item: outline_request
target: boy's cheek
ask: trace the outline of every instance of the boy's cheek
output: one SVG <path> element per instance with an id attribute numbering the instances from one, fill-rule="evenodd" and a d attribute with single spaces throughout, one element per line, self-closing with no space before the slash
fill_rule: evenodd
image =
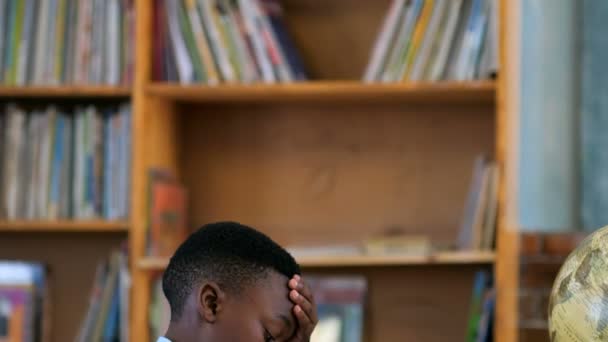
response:
<path id="1" fill-rule="evenodd" d="M 263 342 L 263 331 L 259 322 L 245 313 L 236 313 L 228 317 L 223 317 L 225 320 L 218 320 L 218 332 L 219 337 L 218 341 L 250 342 Z"/>

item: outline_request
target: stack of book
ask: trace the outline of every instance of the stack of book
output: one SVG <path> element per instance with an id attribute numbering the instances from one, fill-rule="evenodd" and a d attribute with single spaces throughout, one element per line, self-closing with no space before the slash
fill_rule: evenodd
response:
<path id="1" fill-rule="evenodd" d="M 0 218 L 12 220 L 21 219 L 88 219 L 101 218 L 113 220 L 127 217 L 129 205 L 131 132 L 130 127 L 130 106 L 126 104 L 112 108 L 100 109 L 94 106 L 76 107 L 71 113 L 54 106 L 28 111 L 13 104 L 5 106 L 5 114 L 0 116 L 0 203 Z"/>
<path id="2" fill-rule="evenodd" d="M 449 80 L 465 81 L 489 78 L 498 71 L 497 56 L 498 36 L 497 22 L 498 0 L 394 0 L 375 44 L 372 55 L 363 79 L 368 82 L 430 81 Z"/>
<path id="3" fill-rule="evenodd" d="M 128 268 L 127 257 L 123 252 L 115 251 L 108 260 L 103 262 L 98 266 L 93 287 L 89 301 L 89 307 L 83 321 L 78 335 L 75 340 L 78 342 L 101 341 L 113 341 L 124 342 L 129 341 L 129 293 L 131 285 L 131 280 Z"/>
<path id="4" fill-rule="evenodd" d="M 277 0 L 177 0 L 173 1 L 157 0 L 155 8 L 155 31 L 156 42 L 154 54 L 154 79 L 166 81 L 178 81 L 184 84 L 195 83 L 216 84 L 220 82 L 238 82 L 243 83 L 260 82 L 271 83 L 301 80 L 306 78 L 304 68 L 293 43 L 290 39 L 283 21 L 281 7 Z"/>
<path id="5" fill-rule="evenodd" d="M 497 215 L 499 182 L 499 168 L 497 164 L 484 156 L 480 156 L 475 160 L 473 173 L 468 196 L 462 218 L 460 232 L 458 239 L 458 248 L 462 250 L 490 250 L 494 249 L 497 219 Z"/>
<path id="6" fill-rule="evenodd" d="M 133 0 L 21 0 L 0 2 L 0 83 L 8 86 L 78 84 L 97 84 L 116 85 L 129 83 L 133 75 L 134 37 L 134 17 Z"/>
<path id="7" fill-rule="evenodd" d="M 41 264 L 7 261 L 0 261 L 0 341 L 49 341 L 48 317 L 48 303 L 47 278 L 45 269 Z"/>

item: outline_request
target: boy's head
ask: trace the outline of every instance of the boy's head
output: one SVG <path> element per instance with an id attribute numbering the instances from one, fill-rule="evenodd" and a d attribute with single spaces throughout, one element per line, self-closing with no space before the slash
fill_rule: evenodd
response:
<path id="1" fill-rule="evenodd" d="M 249 341 L 288 340 L 298 328 L 292 313 L 293 304 L 289 298 L 288 280 L 300 272 L 299 266 L 290 254 L 265 235 L 249 227 L 230 222 L 223 222 L 204 226 L 190 236 L 177 250 L 171 259 L 163 277 L 163 291 L 169 302 L 171 309 L 171 323 L 168 333 L 169 337 L 176 341 Z"/>

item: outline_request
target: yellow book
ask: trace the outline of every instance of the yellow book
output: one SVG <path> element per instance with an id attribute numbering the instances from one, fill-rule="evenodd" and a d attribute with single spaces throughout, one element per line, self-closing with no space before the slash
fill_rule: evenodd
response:
<path id="1" fill-rule="evenodd" d="M 186 0 L 185 2 L 192 31 L 194 35 L 197 47 L 201 57 L 208 83 L 214 84 L 219 82 L 219 75 L 216 69 L 212 55 L 204 31 L 203 25 L 197 11 L 197 7 L 196 0 Z"/>
<path id="2" fill-rule="evenodd" d="M 424 37 L 431 17 L 433 12 L 435 0 L 426 0 L 413 34 L 411 44 L 409 49 L 405 58 L 405 63 L 404 63 L 406 67 L 404 72 L 401 76 L 401 81 L 406 81 L 409 77 L 415 58 Z"/>

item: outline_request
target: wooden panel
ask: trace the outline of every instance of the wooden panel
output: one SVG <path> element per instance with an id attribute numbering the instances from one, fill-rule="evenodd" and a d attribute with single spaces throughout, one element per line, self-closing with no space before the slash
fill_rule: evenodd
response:
<path id="1" fill-rule="evenodd" d="M 135 260 L 143 256 L 145 252 L 147 215 L 147 171 L 151 161 L 159 163 L 167 162 L 172 159 L 173 151 L 165 147 L 164 140 L 167 134 L 171 134 L 170 125 L 164 134 L 162 123 L 167 123 L 168 113 L 167 103 L 154 100 L 146 96 L 144 89 L 151 80 L 153 52 L 152 44 L 153 40 L 152 19 L 154 1 L 144 0 L 135 0 L 136 19 L 135 40 L 136 45 L 133 102 L 134 109 L 133 116 L 133 135 L 132 198 L 131 205 L 132 225 L 130 233 L 129 245 L 131 254 L 132 288 L 131 294 L 130 341 L 152 341 L 149 335 L 148 322 L 150 288 L 147 274 L 138 271 L 135 267 Z"/>
<path id="2" fill-rule="evenodd" d="M 283 2 L 285 11 L 287 30 L 293 39 L 312 79 L 361 79 L 368 62 L 373 45 L 389 6 L 390 0 L 334 0 L 330 1 L 320 0 L 288 0 Z"/>
<path id="3" fill-rule="evenodd" d="M 119 247 L 122 241 L 126 239 L 126 234 L 112 234 L 48 234 L 0 233 L 0 259 L 41 261 L 50 267 L 51 295 L 51 342 L 71 341 L 75 338 L 87 308 L 89 297 L 93 282 L 96 265 L 110 254 L 111 250 Z"/>
<path id="4" fill-rule="evenodd" d="M 0 86 L 0 97 L 21 98 L 101 98 L 126 98 L 131 95 L 131 91 L 130 87 L 96 86 L 84 85 L 86 86 L 68 86 L 46 87 L 38 86 L 16 87 L 6 87 Z"/>
<path id="5" fill-rule="evenodd" d="M 365 341 L 369 342 L 390 341 L 442 342 L 449 341 L 464 341 L 471 297 L 474 272 L 480 268 L 469 266 L 456 267 L 450 266 L 428 266 L 430 267 L 373 268 L 349 269 L 325 271 L 321 269 L 304 269 L 304 277 L 311 274 L 330 274 L 365 275 L 368 280 L 368 306 L 365 311 L 366 318 Z M 449 283 L 449 291 L 445 288 Z"/>
<path id="6" fill-rule="evenodd" d="M 303 267 L 327 268 L 346 267 L 363 267 L 420 265 L 471 264 L 490 264 L 494 262 L 495 256 L 494 252 L 473 251 L 471 252 L 446 252 L 438 253 L 427 256 L 411 256 L 397 255 L 375 256 L 332 256 L 298 257 L 296 261 Z M 169 260 L 165 258 L 143 258 L 137 264 L 138 268 L 146 270 L 157 271 L 163 270 L 167 267 Z"/>
<path id="7" fill-rule="evenodd" d="M 25 232 L 127 232 L 129 228 L 129 223 L 120 221 L 88 220 L 83 221 L 0 221 L 0 232 L 4 231 Z"/>
<path id="8" fill-rule="evenodd" d="M 181 163 L 184 179 L 191 196 L 191 224 L 196 225 L 217 220 L 237 220 L 260 228 L 282 243 L 326 243 L 349 240 L 357 240 L 396 226 L 410 232 L 425 232 L 440 240 L 453 240 L 456 235 L 469 184 L 474 156 L 478 153 L 493 153 L 494 121 L 490 107 L 457 107 L 448 111 L 430 107 L 384 106 L 306 106 L 292 107 L 251 105 L 246 107 L 226 106 L 185 107 L 181 109 L 184 154 Z"/>
<path id="9" fill-rule="evenodd" d="M 518 319 L 519 261 L 519 242 L 516 193 L 517 185 L 517 144 L 518 140 L 517 122 L 519 103 L 518 94 L 519 90 L 520 26 L 520 0 L 507 1 L 503 0 L 500 3 L 500 47 L 499 51 L 501 72 L 498 79 L 497 120 L 497 157 L 500 161 L 502 178 L 500 186 L 499 199 L 496 272 L 497 292 L 495 338 L 497 342 L 515 342 L 519 340 Z"/>
<path id="10" fill-rule="evenodd" d="M 410 104 L 473 104 L 480 105 L 494 103 L 495 95 L 495 85 L 492 81 L 473 82 L 410 83 L 378 84 L 365 84 L 345 81 L 347 82 L 314 82 L 287 84 L 263 85 L 234 85 L 210 86 L 200 85 L 182 86 L 175 84 L 158 83 L 150 85 L 146 89 L 148 94 L 166 99 L 185 102 L 206 103 L 233 103 L 237 102 L 260 103 L 328 103 L 334 104 L 341 103 Z"/>

